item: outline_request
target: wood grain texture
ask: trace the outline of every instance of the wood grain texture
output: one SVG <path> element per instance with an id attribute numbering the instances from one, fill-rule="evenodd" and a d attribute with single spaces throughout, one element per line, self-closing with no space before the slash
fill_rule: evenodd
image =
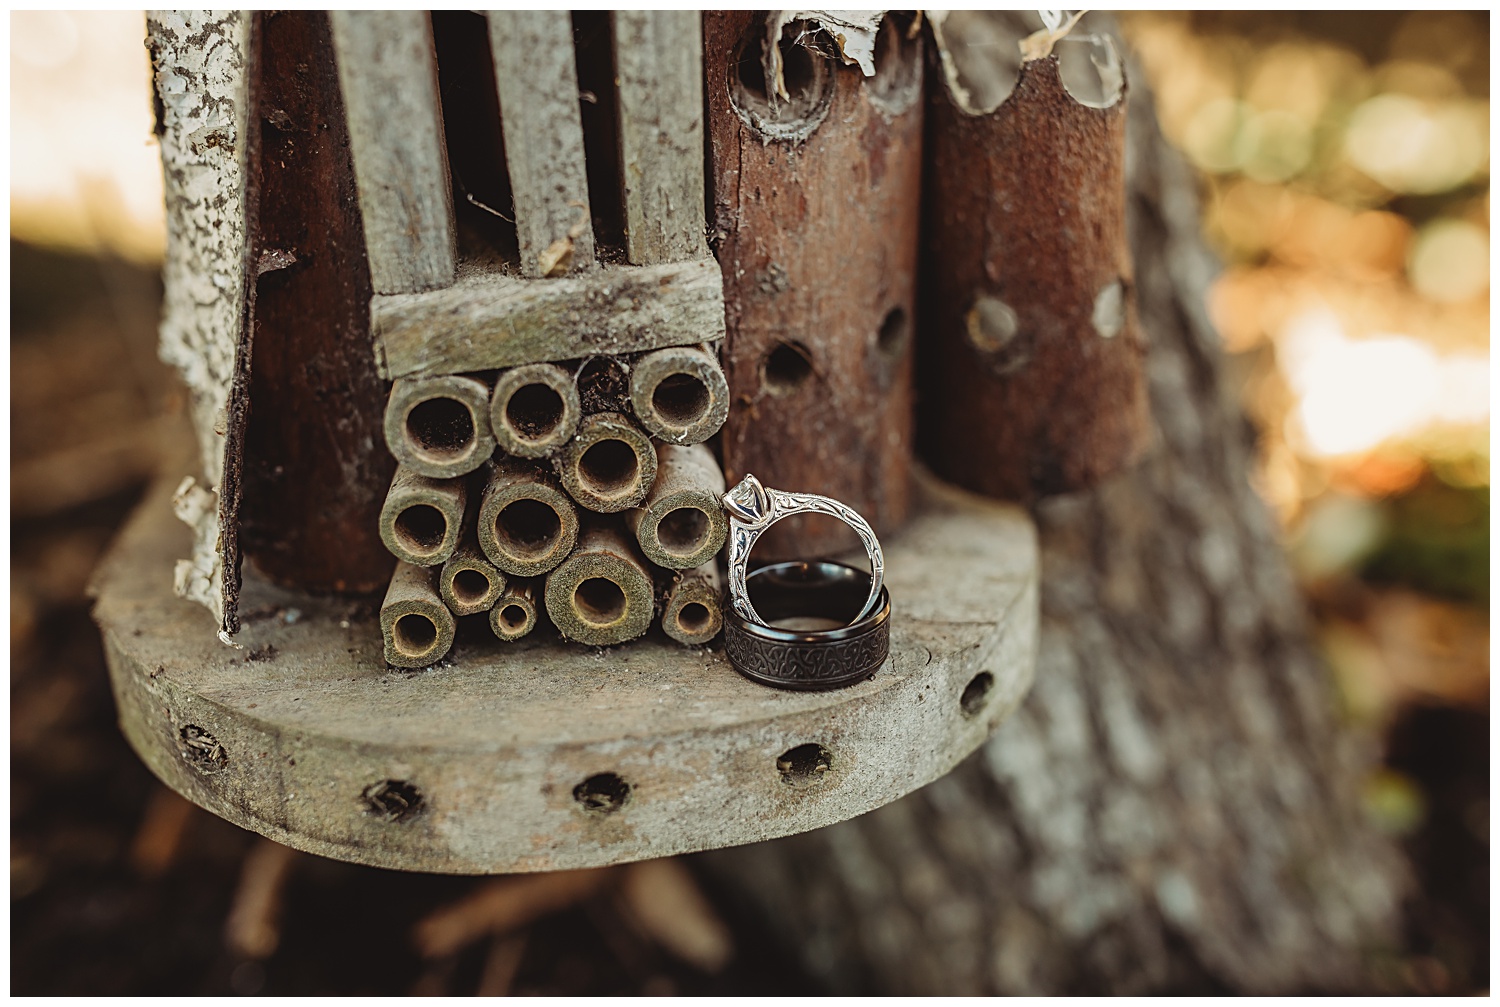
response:
<path id="1" fill-rule="evenodd" d="M 425 11 L 335 11 L 330 14 L 352 147 L 372 283 L 376 293 L 399 293 L 435 289 L 453 283 L 456 255 L 454 216 L 430 19 Z"/>
<path id="2" fill-rule="evenodd" d="M 695 259 L 705 255 L 703 68 L 700 13 L 692 10 L 668 11 L 615 11 L 612 16 L 628 258 L 635 265 Z"/>
<path id="3" fill-rule="evenodd" d="M 487 13 L 523 275 L 534 277 L 549 275 L 542 257 L 557 241 L 571 245 L 571 266 L 561 272 L 588 270 L 594 266 L 594 239 L 590 210 L 571 19 L 567 10 L 532 11 L 492 10 Z"/>
<path id="4" fill-rule="evenodd" d="M 544 280 L 530 280 L 479 269 L 464 273 L 451 288 L 425 293 L 374 297 L 371 306 L 378 370 L 387 378 L 479 371 L 528 363 L 581 358 L 603 353 L 625 353 L 723 339 L 724 303 L 720 267 L 712 257 L 642 267 L 613 266 L 588 274 Z"/>
<path id="5" fill-rule="evenodd" d="M 992 733 L 1029 688 L 1035 643 L 1037 572 L 1034 531 L 1021 511 L 981 501 L 942 503 L 888 542 L 887 580 L 895 605 L 890 658 L 871 680 L 834 692 L 790 693 L 763 688 L 734 673 L 718 650 L 685 649 L 656 632 L 610 655 L 539 632 L 509 644 L 478 635 L 457 641 L 445 662 L 415 674 L 387 669 L 378 623 L 368 609 L 247 579 L 247 611 L 273 613 L 294 605 L 303 615 L 294 625 L 268 614 L 247 620 L 242 641 L 265 658 L 250 662 L 191 629 L 202 612 L 170 594 L 168 572 L 189 534 L 169 513 L 170 480 L 150 493 L 100 572 L 98 609 L 124 734 L 145 763 L 175 791 L 233 822 L 310 853 L 392 868 L 449 874 L 558 870 L 651 858 L 807 831 L 863 813 L 942 775 Z M 828 748 L 834 767 L 815 781 L 788 781 L 776 767 L 783 752 L 812 741 Z M 630 798 L 614 813 L 584 810 L 574 788 L 600 773 L 617 773 L 630 788 Z M 386 780 L 403 782 L 421 798 L 417 808 L 397 821 L 375 811 L 360 795 Z M 211 772 L 182 756 L 188 726 L 215 736 L 226 757 Z M 995 676 L 986 706 L 974 716 L 962 713 L 959 696 L 981 669 Z"/>
<path id="6" fill-rule="evenodd" d="M 922 150 L 921 63 L 919 43 L 893 38 L 871 81 L 854 68 L 813 59 L 815 88 L 828 89 L 803 104 L 826 113 L 801 142 L 770 139 L 758 125 L 765 102 L 746 92 L 741 46 L 762 31 L 762 20 L 748 12 L 712 12 L 705 17 L 705 44 L 717 247 L 725 284 L 727 335 L 722 355 L 733 403 L 723 434 L 724 472 L 732 485 L 750 471 L 772 488 L 826 494 L 854 507 L 882 536 L 897 529 L 908 513 L 912 415 L 912 343 L 910 324 L 915 305 Z M 853 548 L 855 537 L 839 524 L 794 517 L 772 526 L 756 549 L 765 558 L 800 558 Z"/>
<path id="7" fill-rule="evenodd" d="M 258 242 L 261 248 L 253 320 L 253 344 L 240 523 L 243 551 L 269 577 L 313 590 L 375 592 L 387 582 L 392 566 L 380 545 L 378 518 L 395 463 L 382 444 L 380 419 L 387 393 L 368 353 L 370 287 L 351 158 L 327 18 L 324 14 L 286 11 L 263 19 L 258 103 L 260 129 Z"/>
<path id="8" fill-rule="evenodd" d="M 1080 104 L 1064 88 L 1056 55 L 1023 64 L 1015 90 L 988 116 L 964 112 L 944 85 L 929 88 L 930 160 L 922 329 L 927 340 L 921 368 L 920 450 L 936 473 L 979 492 L 1020 501 L 1087 488 L 1140 456 L 1150 431 L 1144 371 L 1145 342 L 1135 316 L 1135 287 L 1125 232 L 1125 99 L 1103 109 Z"/>

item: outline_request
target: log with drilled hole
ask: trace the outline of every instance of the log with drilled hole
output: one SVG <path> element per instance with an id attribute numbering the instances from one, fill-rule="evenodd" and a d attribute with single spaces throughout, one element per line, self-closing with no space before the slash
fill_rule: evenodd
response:
<path id="1" fill-rule="evenodd" d="M 1098 44 L 1100 68 L 1090 73 L 1086 43 L 1069 43 L 1084 72 L 1064 78 L 1058 54 L 1022 63 L 973 58 L 970 52 L 1019 52 L 1018 35 L 972 46 L 963 29 L 989 22 L 957 13 L 934 23 L 938 39 L 954 57 L 928 90 L 931 140 L 922 326 L 920 438 L 922 452 L 937 474 L 981 493 L 1020 501 L 1089 487 L 1134 459 L 1145 446 L 1149 425 L 1143 365 L 1145 346 L 1135 315 L 1135 293 L 1125 229 L 1125 104 L 1123 70 L 1108 41 Z"/>
<path id="2" fill-rule="evenodd" d="M 704 22 L 715 245 L 723 272 L 727 322 L 723 354 L 732 406 L 723 434 L 724 468 L 731 484 L 750 471 L 771 487 L 831 495 L 860 511 L 881 535 L 897 528 L 907 516 L 912 427 L 912 344 L 922 149 L 922 45 L 906 35 L 900 18 L 887 18 L 878 38 L 874 77 L 793 43 L 805 25 L 787 25 L 780 48 L 787 99 L 778 99 L 764 72 L 764 16 L 741 11 L 707 13 Z M 793 517 L 767 531 L 756 551 L 768 559 L 806 557 L 855 546 L 853 534 L 837 522 Z"/>

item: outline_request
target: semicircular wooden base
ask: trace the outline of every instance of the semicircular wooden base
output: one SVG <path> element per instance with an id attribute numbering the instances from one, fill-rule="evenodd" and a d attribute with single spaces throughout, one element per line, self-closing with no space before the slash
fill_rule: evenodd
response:
<path id="1" fill-rule="evenodd" d="M 891 656 L 871 680 L 826 693 L 785 693 L 754 684 L 732 671 L 720 647 L 680 648 L 655 629 L 640 642 L 604 649 L 565 643 L 547 626 L 520 643 L 501 644 L 484 625 L 464 626 L 448 660 L 413 673 L 386 667 L 373 603 L 315 597 L 270 586 L 247 572 L 239 650 L 220 644 L 205 610 L 172 595 L 172 565 L 189 551 L 188 531 L 171 514 L 169 482 L 150 492 L 96 577 L 97 607 L 124 734 L 155 775 L 191 801 L 243 827 L 306 852 L 387 868 L 480 875 L 588 867 L 754 842 L 830 825 L 879 807 L 941 776 L 985 740 L 1022 699 L 1033 675 L 1038 613 L 1035 529 L 1023 512 L 928 486 L 926 509 L 886 546 L 893 610 Z"/>

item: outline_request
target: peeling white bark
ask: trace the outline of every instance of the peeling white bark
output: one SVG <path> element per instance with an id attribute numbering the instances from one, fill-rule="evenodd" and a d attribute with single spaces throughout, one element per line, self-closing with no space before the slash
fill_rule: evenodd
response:
<path id="1" fill-rule="evenodd" d="M 189 480 L 178 492 L 177 514 L 194 529 L 194 555 L 177 566 L 177 594 L 206 605 L 222 623 L 223 611 L 218 494 L 224 473 L 227 412 L 243 325 L 247 262 L 248 47 L 250 14 L 246 12 L 151 11 L 147 21 L 159 118 L 167 223 L 167 247 L 163 270 L 164 302 L 159 351 L 162 359 L 178 368 L 189 391 L 206 487 Z"/>

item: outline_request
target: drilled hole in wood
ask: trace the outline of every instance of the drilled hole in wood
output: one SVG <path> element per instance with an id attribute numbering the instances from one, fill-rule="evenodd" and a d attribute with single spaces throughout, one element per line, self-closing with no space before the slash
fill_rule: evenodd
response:
<path id="1" fill-rule="evenodd" d="M 629 783 L 615 773 L 609 772 L 591 776 L 574 788 L 573 795 L 584 811 L 599 814 L 609 814 L 619 811 L 629 800 L 632 789 Z"/>
<path id="2" fill-rule="evenodd" d="M 428 555 L 438 551 L 446 538 L 448 527 L 447 519 L 438 508 L 426 504 L 418 504 L 404 508 L 397 516 L 394 522 L 394 530 L 402 545 L 410 552 L 417 555 Z"/>
<path id="3" fill-rule="evenodd" d="M 574 590 L 574 606 L 583 620 L 597 626 L 608 626 L 618 621 L 626 612 L 626 597 L 621 587 L 613 581 L 602 577 L 584 579 Z"/>
<path id="4" fill-rule="evenodd" d="M 676 426 L 690 426 L 704 416 L 711 404 L 711 396 L 708 388 L 702 380 L 695 375 L 679 373 L 669 375 L 656 385 L 652 397 L 653 408 L 663 419 Z"/>
<path id="5" fill-rule="evenodd" d="M 506 406 L 505 416 L 511 427 L 523 437 L 532 440 L 540 440 L 552 432 L 564 418 L 565 404 L 560 394 L 550 386 L 538 383 L 521 386 L 511 397 Z"/>
<path id="6" fill-rule="evenodd" d="M 496 540 L 506 554 L 520 558 L 536 558 L 547 554 L 553 549 L 562 531 L 562 521 L 557 512 L 544 502 L 528 498 L 513 501 L 500 510 L 496 518 Z"/>
<path id="7" fill-rule="evenodd" d="M 425 615 L 410 613 L 398 618 L 393 628 L 393 638 L 396 648 L 408 657 L 419 658 L 432 649 L 438 638 L 438 629 L 435 623 Z"/>
<path id="8" fill-rule="evenodd" d="M 198 770 L 205 773 L 215 773 L 224 766 L 228 758 L 227 753 L 214 735 L 198 726 L 189 724 L 182 727 L 179 733 L 184 758 Z"/>
<path id="9" fill-rule="evenodd" d="M 675 555 L 688 556 L 702 548 L 712 531 L 712 524 L 709 515 L 695 507 L 681 507 L 668 512 L 657 525 L 657 537 L 664 550 Z"/>
<path id="10" fill-rule="evenodd" d="M 684 634 L 697 634 L 704 631 L 710 626 L 712 619 L 712 614 L 706 605 L 698 602 L 691 602 L 681 607 L 677 615 L 677 622 L 680 629 Z"/>
<path id="11" fill-rule="evenodd" d="M 462 569 L 453 574 L 452 591 L 455 598 L 466 604 L 476 604 L 485 598 L 491 588 L 490 578 L 482 572 L 472 569 Z"/>
<path id="12" fill-rule="evenodd" d="M 757 16 L 751 22 L 733 56 L 728 83 L 733 104 L 759 129 L 778 138 L 806 135 L 827 113 L 833 78 L 826 59 L 796 42 L 810 30 L 806 23 L 796 22 L 784 26 L 779 44 L 783 82 L 787 97 L 771 93 L 764 69 L 765 21 Z"/>
<path id="13" fill-rule="evenodd" d="M 814 743 L 806 743 L 795 747 L 783 753 L 776 761 L 776 767 L 783 781 L 792 786 L 803 786 L 818 782 L 826 776 L 832 766 L 833 758 L 831 752 L 821 745 Z"/>
<path id="14" fill-rule="evenodd" d="M 898 306 L 888 311 L 882 322 L 877 335 L 877 346 L 880 352 L 891 359 L 900 356 L 905 348 L 908 330 L 907 315 L 904 309 Z"/>
<path id="15" fill-rule="evenodd" d="M 410 818 L 420 811 L 424 803 L 424 798 L 419 788 L 406 781 L 386 779 L 369 786 L 361 793 L 370 813 L 383 817 L 390 821 L 397 822 Z"/>
<path id="16" fill-rule="evenodd" d="M 444 397 L 437 397 L 419 402 L 408 412 L 406 422 L 407 432 L 413 446 L 428 455 L 439 458 L 448 458 L 460 456 L 467 452 L 475 442 L 476 428 L 474 418 L 467 405 L 455 399 Z"/>
<path id="17" fill-rule="evenodd" d="M 963 714 L 971 717 L 976 715 L 982 708 L 994 684 L 994 676 L 988 672 L 981 672 L 970 680 L 964 689 L 960 699 L 960 706 Z"/>
<path id="18" fill-rule="evenodd" d="M 528 612 L 520 605 L 511 604 L 503 607 L 499 616 L 499 620 L 504 628 L 512 633 L 521 631 L 528 623 Z"/>
<path id="19" fill-rule="evenodd" d="M 639 473 L 640 463 L 634 449 L 625 441 L 612 438 L 599 440 L 585 451 L 578 461 L 578 473 L 581 481 L 589 490 L 602 497 L 613 496 L 631 488 Z"/>
<path id="20" fill-rule="evenodd" d="M 771 394 L 784 395 L 792 393 L 804 384 L 812 374 L 811 354 L 805 346 L 796 342 L 780 342 L 766 357 L 762 366 L 762 385 Z"/>

